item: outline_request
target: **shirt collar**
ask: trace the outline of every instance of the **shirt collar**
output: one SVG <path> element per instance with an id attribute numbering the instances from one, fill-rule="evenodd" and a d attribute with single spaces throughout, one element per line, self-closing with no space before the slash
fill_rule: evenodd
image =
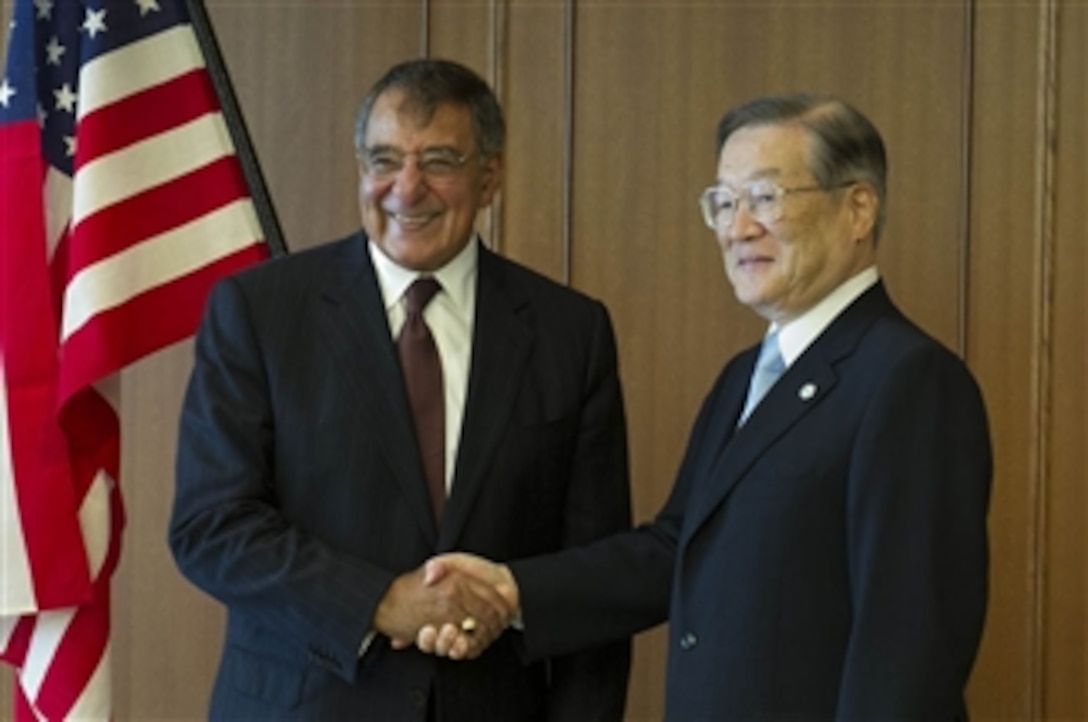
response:
<path id="1" fill-rule="evenodd" d="M 767 333 L 778 330 L 780 352 L 787 366 L 791 365 L 820 335 L 846 307 L 879 281 L 879 273 L 876 266 L 870 266 L 841 284 L 812 308 L 799 317 L 784 325 L 772 324 Z"/>
<path id="2" fill-rule="evenodd" d="M 463 309 L 468 306 L 474 289 L 478 260 L 478 238 L 473 238 L 462 251 L 444 266 L 433 273 L 425 274 L 400 266 L 391 260 L 372 240 L 368 240 L 368 249 L 377 275 L 385 309 L 387 313 L 400 302 L 409 285 L 420 276 L 429 275 L 437 279 L 441 285 L 445 295 L 456 309 Z"/>

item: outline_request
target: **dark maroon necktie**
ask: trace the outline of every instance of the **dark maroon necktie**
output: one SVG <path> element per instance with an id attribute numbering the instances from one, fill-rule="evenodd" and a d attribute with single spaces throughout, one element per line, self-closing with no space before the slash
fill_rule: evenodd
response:
<path id="1" fill-rule="evenodd" d="M 423 310 L 441 287 L 434 278 L 417 278 L 405 293 L 407 316 L 396 343 L 412 413 L 416 435 L 435 518 L 440 524 L 446 496 L 444 463 L 445 459 L 445 422 L 442 368 L 435 341 L 423 317 Z"/>

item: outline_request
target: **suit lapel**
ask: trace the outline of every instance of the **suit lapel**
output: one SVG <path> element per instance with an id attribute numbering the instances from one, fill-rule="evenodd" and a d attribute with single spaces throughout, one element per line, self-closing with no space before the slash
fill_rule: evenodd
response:
<path id="1" fill-rule="evenodd" d="M 415 443 L 409 411 L 386 313 L 365 237 L 359 233 L 345 247 L 345 256 L 329 274 L 318 294 L 322 302 L 316 321 L 321 327 L 321 336 L 328 345 L 330 354 L 346 382 L 346 402 L 355 407 L 363 417 L 360 426 L 348 433 L 379 434 L 389 441 L 378 444 L 387 460 L 393 479 L 410 505 L 423 533 L 431 540 L 437 539 L 437 532 Z"/>
<path id="2" fill-rule="evenodd" d="M 482 490 L 489 466 L 493 462 L 515 407 L 526 363 L 532 346 L 533 336 L 522 315 L 530 300 L 510 279 L 505 261 L 481 245 L 479 257 L 476 314 L 473 333 L 471 369 L 452 489 L 439 539 L 439 549 L 451 548 L 468 520 L 474 499 Z"/>
<path id="3" fill-rule="evenodd" d="M 737 367 L 748 371 L 727 382 L 729 390 L 716 426 L 724 441 L 719 454 L 708 459 L 688 505 L 681 540 L 682 545 L 705 523 L 770 446 L 787 434 L 803 417 L 820 404 L 840 381 L 836 366 L 854 351 L 871 324 L 880 314 L 895 310 L 879 282 L 849 306 L 794 363 L 770 390 L 743 426 L 735 429 L 758 347 L 749 350 L 750 361 Z"/>

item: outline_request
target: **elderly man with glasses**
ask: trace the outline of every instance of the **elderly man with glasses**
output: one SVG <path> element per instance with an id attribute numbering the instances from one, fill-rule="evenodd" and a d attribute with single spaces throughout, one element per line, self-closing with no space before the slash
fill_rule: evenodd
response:
<path id="1" fill-rule="evenodd" d="M 497 565 L 464 554 L 431 561 L 428 582 L 466 575 L 491 582 L 520 612 L 519 625 L 527 658 L 561 654 L 669 621 L 665 716 L 669 720 L 954 720 L 967 718 L 964 691 L 978 648 L 986 609 L 988 564 L 987 513 L 993 462 L 981 391 L 961 359 L 910 322 L 891 301 L 877 270 L 877 242 L 884 224 L 886 161 L 881 135 L 863 115 L 841 100 L 803 95 L 761 97 L 727 113 L 720 124 L 717 180 L 700 198 L 701 212 L 716 238 L 735 296 L 770 323 L 764 341 L 727 362 L 696 420 L 673 492 L 656 518 L 642 526 L 583 548 Z M 424 628 L 416 642 L 426 650 L 459 658 L 472 646 L 462 631 L 450 625 Z"/>

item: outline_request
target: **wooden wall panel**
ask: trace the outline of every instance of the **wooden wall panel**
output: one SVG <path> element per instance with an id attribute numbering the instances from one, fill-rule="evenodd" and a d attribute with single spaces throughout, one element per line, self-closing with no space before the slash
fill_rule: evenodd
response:
<path id="1" fill-rule="evenodd" d="M 434 57 L 454 59 L 472 68 L 494 85 L 498 59 L 495 54 L 498 28 L 496 24 L 500 19 L 500 5 L 493 0 L 430 0 L 429 5 L 427 32 L 428 43 L 425 54 Z"/>
<path id="2" fill-rule="evenodd" d="M 115 713 L 119 720 L 198 719 L 205 715 L 207 695 L 218 661 L 224 615 L 222 607 L 187 582 L 178 573 L 166 545 L 166 529 L 172 495 L 174 447 L 181 398 L 191 361 L 192 343 L 186 341 L 145 360 L 122 373 L 122 485 L 127 512 L 122 562 L 114 581 L 113 642 Z"/>
<path id="3" fill-rule="evenodd" d="M 570 180 L 567 166 L 567 76 L 569 65 L 567 6 L 573 1 L 542 3 L 532 0 L 511 0 L 506 11 L 501 60 L 502 71 L 496 89 L 504 106 L 507 121 L 506 172 L 500 207 L 502 221 L 497 246 L 501 252 L 561 282 L 567 280 L 568 222 L 566 207 L 570 189 Z"/>
<path id="4" fill-rule="evenodd" d="M 1042 557 L 1046 575 L 1045 598 L 1044 660 L 1041 671 L 1044 715 L 1049 719 L 1088 719 L 1088 610 L 1086 581 L 1088 540 L 1084 529 L 1088 512 L 1088 455 L 1085 442 L 1088 416 L 1088 323 L 1084 320 L 1088 305 L 1088 214 L 1088 171 L 1084 170 L 1088 152 L 1088 48 L 1088 4 L 1066 0 L 1058 4 L 1056 43 L 1057 96 L 1054 110 L 1055 134 L 1053 297 L 1051 332 L 1050 415 L 1053 426 L 1044 452 L 1050 484 L 1044 521 L 1045 533 Z"/>
<path id="5" fill-rule="evenodd" d="M 1038 508 L 1042 481 L 1038 472 L 1039 394 L 1035 353 L 1040 347 L 1041 308 L 1039 299 L 1042 256 L 1038 207 L 1041 190 L 1039 174 L 1041 124 L 1039 102 L 1041 20 L 1039 3 L 1006 3 L 995 1 L 978 3 L 973 93 L 974 111 L 972 162 L 971 234 L 968 318 L 968 361 L 979 378 L 989 410 L 996 469 L 990 515 L 991 547 L 990 607 L 980 656 L 972 679 L 970 703 L 978 719 L 1031 719 L 1038 711 L 1040 661 L 1036 626 L 1039 622 Z"/>

